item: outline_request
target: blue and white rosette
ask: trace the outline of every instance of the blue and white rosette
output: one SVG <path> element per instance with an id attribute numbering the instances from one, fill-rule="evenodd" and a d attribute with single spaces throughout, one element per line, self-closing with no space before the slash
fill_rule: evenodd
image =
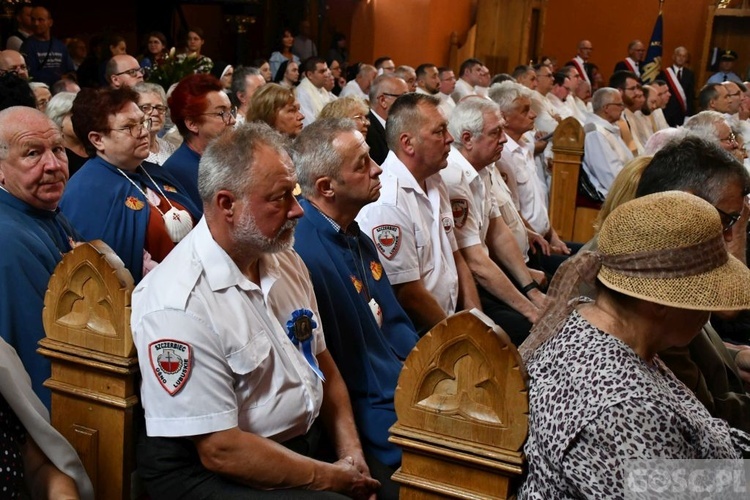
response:
<path id="1" fill-rule="evenodd" d="M 301 346 L 301 350 L 303 355 L 317 376 L 324 382 L 325 378 L 319 367 L 316 359 L 312 351 L 313 330 L 318 327 L 313 318 L 313 312 L 307 309 L 298 309 L 293 312 L 291 318 L 286 324 L 288 336 L 295 346 Z"/>

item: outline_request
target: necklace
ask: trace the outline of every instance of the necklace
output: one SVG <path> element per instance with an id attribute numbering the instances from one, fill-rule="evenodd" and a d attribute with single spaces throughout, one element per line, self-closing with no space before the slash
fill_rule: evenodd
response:
<path id="1" fill-rule="evenodd" d="M 158 206 L 158 204 L 154 204 L 144 190 L 128 176 L 118 167 L 116 167 L 119 172 L 142 194 L 149 204 L 155 208 L 160 213 L 165 224 L 165 228 L 171 240 L 175 243 L 179 243 L 190 231 L 193 227 L 192 219 L 189 213 L 184 210 L 177 209 L 166 196 L 159 186 L 142 166 L 140 167 L 144 173 L 171 207 L 165 214 Z"/>

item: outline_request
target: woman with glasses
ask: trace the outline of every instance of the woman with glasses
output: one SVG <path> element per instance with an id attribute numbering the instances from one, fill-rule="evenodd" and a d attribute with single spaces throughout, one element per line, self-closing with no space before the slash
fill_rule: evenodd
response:
<path id="1" fill-rule="evenodd" d="M 247 115 L 247 121 L 260 121 L 266 123 L 279 132 L 293 139 L 302 131 L 304 116 L 300 111 L 300 107 L 293 90 L 274 83 L 265 85 L 256 91 L 251 102 Z"/>
<path id="2" fill-rule="evenodd" d="M 368 116 L 369 108 L 364 101 L 357 97 L 351 96 L 346 96 L 329 102 L 321 111 L 317 119 L 330 118 L 346 118 L 354 120 L 359 131 L 366 137 L 370 124 Z"/>
<path id="3" fill-rule="evenodd" d="M 177 148 L 175 145 L 159 137 L 158 133 L 164 128 L 167 108 L 167 100 L 163 87 L 157 84 L 142 82 L 133 87 L 139 96 L 138 103 L 139 107 L 146 117 L 151 119 L 151 126 L 149 134 L 149 155 L 145 161 L 159 165 L 163 165 L 168 158 L 174 153 Z"/>
<path id="4" fill-rule="evenodd" d="M 72 122 L 75 133 L 82 141 L 91 158 L 68 183 L 60 207 L 86 240 L 100 239 L 107 243 L 123 261 L 136 283 L 151 269 L 166 256 L 202 216 L 201 206 L 192 202 L 182 185 L 164 169 L 144 161 L 149 156 L 149 131 L 152 121 L 138 106 L 138 94 L 131 89 L 83 89 L 75 99 L 72 109 Z"/>
<path id="5" fill-rule="evenodd" d="M 209 142 L 234 125 L 236 113 L 220 81 L 211 75 L 197 74 L 183 78 L 174 89 L 168 100 L 171 118 L 183 138 L 183 143 L 163 165 L 185 188 L 196 206 L 201 206 L 202 202 L 198 189 L 198 165 L 202 154 Z"/>

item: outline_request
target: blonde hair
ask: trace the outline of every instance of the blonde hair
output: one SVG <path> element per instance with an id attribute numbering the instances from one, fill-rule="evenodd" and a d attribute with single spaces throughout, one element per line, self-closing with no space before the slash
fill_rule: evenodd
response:
<path id="1" fill-rule="evenodd" d="M 262 121 L 275 128 L 277 112 L 287 105 L 295 102 L 295 96 L 293 90 L 274 83 L 269 83 L 260 87 L 253 95 L 247 114 L 247 121 Z"/>
<path id="2" fill-rule="evenodd" d="M 594 229 L 598 233 L 604 221 L 612 211 L 621 205 L 635 198 L 637 188 L 644 170 L 651 163 L 652 156 L 639 156 L 627 163 L 615 178 L 594 224 Z"/>
<path id="3" fill-rule="evenodd" d="M 365 101 L 359 98 L 351 96 L 347 96 L 345 97 L 336 99 L 326 104 L 319 114 L 318 119 L 331 118 L 352 118 L 352 115 L 358 113 L 366 116 L 368 114 L 369 108 Z"/>

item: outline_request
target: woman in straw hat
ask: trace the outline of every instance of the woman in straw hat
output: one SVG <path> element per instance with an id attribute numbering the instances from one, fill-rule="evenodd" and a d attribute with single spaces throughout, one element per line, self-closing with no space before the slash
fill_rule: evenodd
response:
<path id="1" fill-rule="evenodd" d="M 525 449 L 529 462 L 528 476 L 518 498 L 623 498 L 624 492 L 623 460 L 658 458 L 683 459 L 738 458 L 750 451 L 750 436 L 727 425 L 723 420 L 713 418 L 696 398 L 663 364 L 655 354 L 669 347 L 687 345 L 706 322 L 711 311 L 750 309 L 750 270 L 726 251 L 719 212 L 710 204 L 688 193 L 672 191 L 642 197 L 624 204 L 613 211 L 600 228 L 598 252 L 584 252 L 565 262 L 550 286 L 550 307 L 520 350 L 528 369 L 530 414 L 529 436 Z M 582 281 L 593 283 L 598 291 L 595 302 L 575 300 L 575 293 Z"/>

